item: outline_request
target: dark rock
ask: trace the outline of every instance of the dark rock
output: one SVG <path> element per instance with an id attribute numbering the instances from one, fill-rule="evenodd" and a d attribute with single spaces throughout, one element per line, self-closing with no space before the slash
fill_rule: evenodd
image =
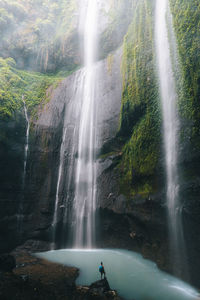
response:
<path id="1" fill-rule="evenodd" d="M 107 279 L 105 278 L 101 280 L 99 280 L 95 282 L 90 285 L 90 290 L 93 290 L 97 289 L 101 291 L 103 293 L 110 290 L 110 287 Z"/>
<path id="2" fill-rule="evenodd" d="M 47 299 L 50 300 L 58 300 L 62 299 L 67 300 L 76 300 L 77 293 L 76 288 L 75 281 L 78 275 L 78 271 L 76 268 L 66 267 L 61 265 L 48 262 L 44 260 L 39 259 L 24 251 L 15 253 L 16 257 L 16 261 L 18 266 L 12 273 L 4 273 L 1 278 L 0 283 L 0 299 L 5 300 L 15 299 L 16 300 L 36 300 L 34 299 L 43 300 Z"/>
<path id="3" fill-rule="evenodd" d="M 42 252 L 47 251 L 51 249 L 51 244 L 48 242 L 47 242 L 40 240 L 30 240 L 32 239 L 28 240 L 23 244 L 15 249 L 13 253 L 15 255 L 16 253 L 20 253 L 20 252 L 25 250 L 26 251 L 30 253 Z"/>
<path id="4" fill-rule="evenodd" d="M 8 254 L 3 254 L 1 255 L 0 256 L 0 270 L 6 272 L 12 272 L 13 270 L 16 266 L 16 261 L 14 257 L 12 255 Z"/>
<path id="5" fill-rule="evenodd" d="M 22 275 L 20 276 L 21 278 L 24 282 L 28 282 L 29 280 L 29 276 L 27 275 Z M 23 266 L 24 266 L 24 265 L 23 264 Z"/>
<path id="6" fill-rule="evenodd" d="M 93 299 L 100 300 L 106 300 L 108 299 L 119 300 L 121 299 L 118 295 L 116 291 L 110 289 L 110 287 L 107 279 L 105 277 L 105 279 L 97 281 L 93 283 L 88 287 L 78 287 L 78 292 L 80 296 L 81 297 L 77 299 L 91 300 Z"/>

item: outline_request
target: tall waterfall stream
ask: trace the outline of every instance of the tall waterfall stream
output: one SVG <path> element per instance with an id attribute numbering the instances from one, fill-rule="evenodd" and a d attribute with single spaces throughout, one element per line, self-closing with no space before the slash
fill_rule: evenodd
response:
<path id="1" fill-rule="evenodd" d="M 84 58 L 85 74 L 82 99 L 82 106 L 80 120 L 78 150 L 78 159 L 76 171 L 75 186 L 74 212 L 75 216 L 74 247 L 80 247 L 85 245 L 90 248 L 93 245 L 94 239 L 95 218 L 94 217 L 96 201 L 96 175 L 95 152 L 95 138 L 96 136 L 95 131 L 96 127 L 95 122 L 96 118 L 95 107 L 96 109 L 95 100 L 95 93 L 96 75 L 94 66 L 96 55 L 95 51 L 96 47 L 97 23 L 97 1 L 89 0 L 86 14 L 86 18 L 83 36 L 84 36 Z"/>
<path id="2" fill-rule="evenodd" d="M 65 157 L 65 151 L 71 147 L 71 156 L 69 164 L 68 162 L 69 173 L 65 181 L 68 192 L 74 185 L 73 205 L 71 214 L 71 218 L 73 225 L 71 234 L 74 247 L 91 247 L 94 243 L 95 217 L 94 219 L 96 200 L 96 164 L 95 160 L 96 140 L 96 115 L 95 90 L 97 77 L 95 64 L 96 60 L 97 37 L 97 1 L 91 0 L 81 2 L 81 14 L 80 19 L 84 19 L 84 27 L 80 29 L 83 37 L 84 67 L 78 74 L 74 84 L 74 98 L 64 117 L 64 124 L 61 148 L 60 149 L 60 162 L 58 172 L 58 178 L 57 182 L 55 206 L 53 222 L 54 232 L 54 240 L 55 242 L 56 227 L 58 216 L 58 208 L 60 204 L 60 188 L 62 179 Z M 70 202 L 69 195 L 62 205 L 65 211 L 63 215 L 63 222 L 64 224 L 69 213 L 67 209 L 68 202 Z M 76 121 L 75 128 L 70 128 L 70 121 L 73 117 Z M 72 139 L 68 139 L 68 130 L 73 130 Z M 75 174 L 72 173 L 75 168 Z"/>
<path id="3" fill-rule="evenodd" d="M 165 157 L 167 194 L 166 196 L 167 200 L 169 221 L 169 231 L 170 237 L 172 262 L 174 265 L 174 270 L 176 275 L 176 267 L 178 264 L 178 269 L 181 268 L 182 270 L 185 263 L 185 250 L 183 232 L 181 218 L 181 210 L 179 200 L 179 186 L 178 163 L 178 134 L 179 122 L 177 114 L 177 96 L 174 77 L 173 73 L 172 62 L 170 51 L 170 45 L 168 33 L 167 15 L 170 14 L 169 4 L 167 0 L 157 0 L 156 5 L 156 20 L 155 24 L 156 46 L 158 69 L 160 84 L 160 90 L 162 103 L 164 146 Z"/>
<path id="4" fill-rule="evenodd" d="M 24 96 L 22 96 L 22 100 L 24 104 L 24 111 L 26 122 L 26 137 L 24 153 L 24 161 L 23 178 L 23 189 L 25 184 L 26 171 L 27 159 L 29 147 L 29 138 L 30 124 L 28 115 L 27 110 L 26 104 L 24 98 Z"/>

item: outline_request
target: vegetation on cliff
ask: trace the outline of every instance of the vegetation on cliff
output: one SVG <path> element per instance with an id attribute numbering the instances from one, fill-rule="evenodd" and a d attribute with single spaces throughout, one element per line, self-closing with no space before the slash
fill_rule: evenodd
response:
<path id="1" fill-rule="evenodd" d="M 48 99 L 47 92 L 46 94 L 47 88 L 51 85 L 56 85 L 62 78 L 58 76 L 49 76 L 44 74 L 25 71 L 20 70 L 16 69 L 16 64 L 14 59 L 10 58 L 4 59 L 0 57 L 0 120 L 14 117 L 16 113 L 20 111 L 24 105 L 22 99 L 22 95 L 24 95 L 24 99 L 26 103 L 29 113 L 33 115 L 37 106 L 42 101 L 45 103 Z"/>
<path id="2" fill-rule="evenodd" d="M 179 90 L 179 109 L 182 120 L 181 125 L 182 127 L 181 138 L 183 145 L 189 144 L 190 158 L 192 157 L 192 153 L 196 156 L 200 149 L 200 107 L 199 103 L 200 95 L 200 58 L 199 54 L 200 36 L 200 4 L 198 0 L 191 1 L 183 0 L 170 0 L 171 10 L 173 17 L 173 23 L 175 31 L 178 48 L 178 54 L 180 62 L 180 77 L 182 81 L 183 90 Z"/>
<path id="3" fill-rule="evenodd" d="M 31 68 L 32 70 L 43 71 L 54 71 L 64 66 L 65 66 L 65 69 L 71 70 L 75 68 L 78 63 L 77 58 L 78 44 L 77 33 L 77 17 L 75 13 L 76 9 L 77 9 L 75 0 L 60 0 L 56 1 L 52 0 L 36 0 L 38 1 L 28 0 L 17 1 L 9 0 L 0 0 L 0 23 L 1 43 L 0 48 L 1 56 L 5 58 L 10 57 L 14 58 L 17 64 L 17 66 L 23 69 Z"/>
<path id="4" fill-rule="evenodd" d="M 156 186 L 155 174 L 158 166 L 160 147 L 160 111 L 158 99 L 158 90 L 156 77 L 154 60 L 153 23 L 153 9 L 152 2 L 148 0 L 143 0 L 135 3 L 133 20 L 125 37 L 124 43 L 122 71 L 123 75 L 123 88 L 120 126 L 118 135 L 126 142 L 122 150 L 122 159 L 119 165 L 121 173 L 121 186 L 122 192 L 131 196 L 138 194 L 145 197 L 155 190 Z"/>

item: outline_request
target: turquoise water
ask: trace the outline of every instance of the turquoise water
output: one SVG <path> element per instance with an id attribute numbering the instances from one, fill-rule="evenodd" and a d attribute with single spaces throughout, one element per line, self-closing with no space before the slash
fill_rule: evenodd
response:
<path id="1" fill-rule="evenodd" d="M 98 270 L 101 260 L 104 264 L 107 278 L 112 289 L 117 290 L 120 296 L 124 297 L 125 299 L 136 300 L 183 300 L 198 299 L 198 293 L 194 288 L 180 280 L 161 271 L 157 267 L 153 262 L 145 259 L 140 255 L 130 251 L 124 250 L 111 250 L 97 249 L 91 250 L 67 249 L 65 250 L 57 250 L 37 254 L 37 257 L 46 259 L 50 261 L 70 266 L 74 266 L 80 268 L 80 274 L 76 282 L 79 285 L 89 285 L 93 282 L 100 279 L 100 274 Z"/>

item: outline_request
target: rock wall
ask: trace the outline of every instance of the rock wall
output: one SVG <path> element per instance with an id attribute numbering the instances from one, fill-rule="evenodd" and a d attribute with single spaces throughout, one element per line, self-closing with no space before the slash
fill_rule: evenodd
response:
<path id="1" fill-rule="evenodd" d="M 0 121 L 0 129 L 1 133 L 0 144 L 0 180 L 1 184 L 0 195 L 0 252 L 4 252 L 8 251 L 13 248 L 13 244 L 18 244 L 18 237 L 16 233 L 17 229 L 17 218 L 19 203 L 23 198 L 23 189 L 22 184 L 23 170 L 24 154 L 25 132 L 25 122 L 23 114 L 16 113 L 15 120 L 5 121 Z"/>

